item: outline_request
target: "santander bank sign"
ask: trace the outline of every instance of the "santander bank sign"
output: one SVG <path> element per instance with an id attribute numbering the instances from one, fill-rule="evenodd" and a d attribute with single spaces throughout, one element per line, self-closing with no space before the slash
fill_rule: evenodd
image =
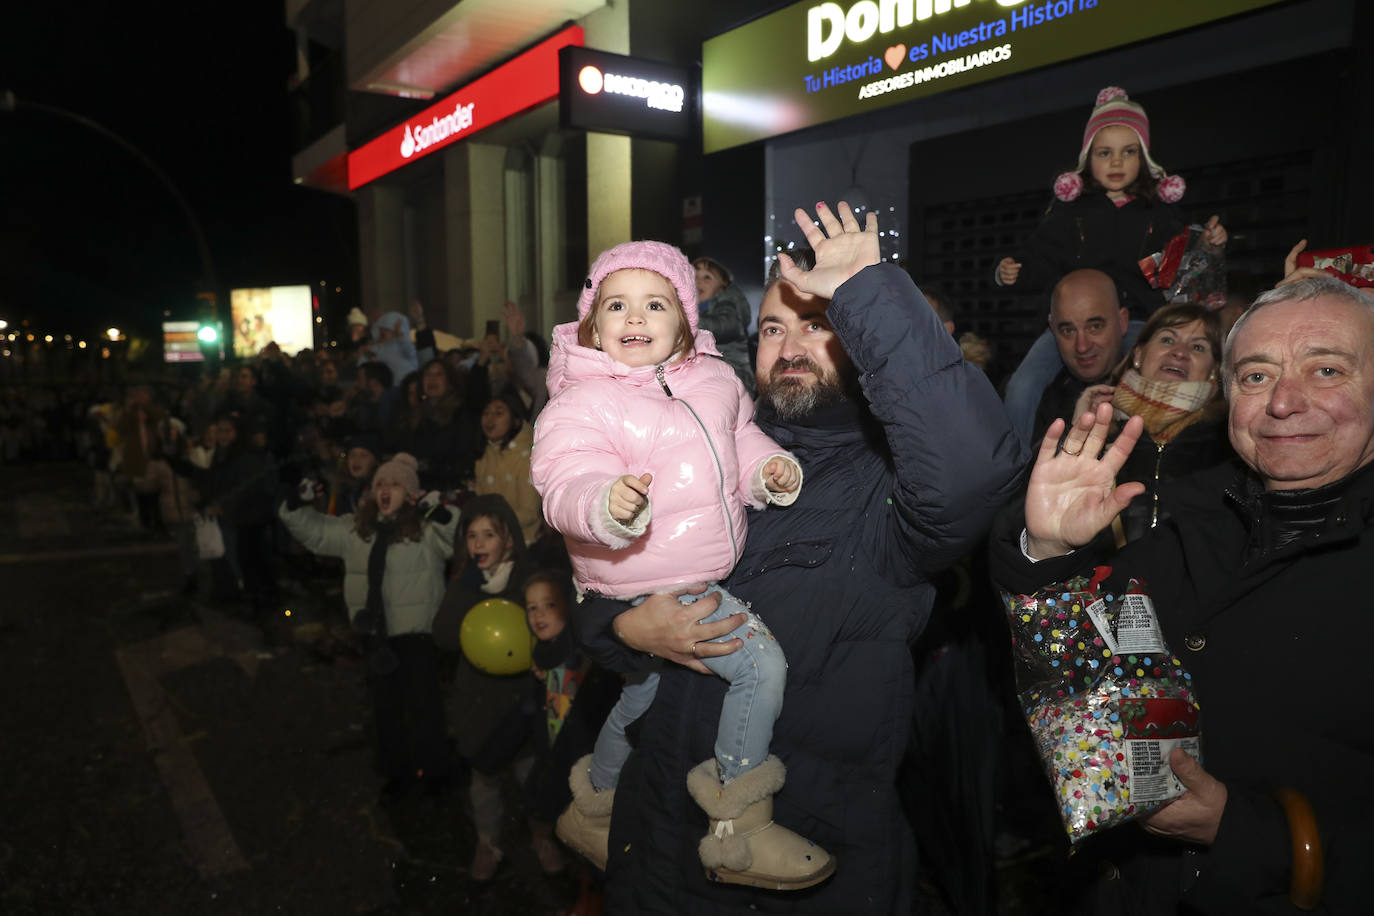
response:
<path id="1" fill-rule="evenodd" d="M 584 42 L 583 30 L 578 26 L 570 26 L 511 60 L 458 90 L 439 102 L 380 135 L 348 154 L 348 187 L 354 190 L 398 168 L 470 136 L 513 115 L 557 98 L 559 93 L 559 49 L 570 45 L 581 46 Z"/>

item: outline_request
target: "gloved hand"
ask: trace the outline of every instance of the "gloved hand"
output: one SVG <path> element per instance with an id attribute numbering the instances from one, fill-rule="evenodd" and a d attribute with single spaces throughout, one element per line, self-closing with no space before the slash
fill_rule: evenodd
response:
<path id="1" fill-rule="evenodd" d="M 313 502 L 320 488 L 319 484 L 311 478 L 307 477 L 301 480 L 298 486 L 297 493 L 299 499 L 301 503 L 306 504 Z"/>

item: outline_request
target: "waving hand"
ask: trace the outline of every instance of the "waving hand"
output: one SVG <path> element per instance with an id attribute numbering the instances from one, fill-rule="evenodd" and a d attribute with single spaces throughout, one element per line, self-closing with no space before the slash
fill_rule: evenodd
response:
<path id="1" fill-rule="evenodd" d="M 1030 479 L 1026 500 L 1027 553 L 1036 560 L 1065 554 L 1088 543 L 1100 531 L 1108 526 L 1133 498 L 1144 491 L 1144 485 L 1134 481 L 1117 486 L 1114 479 L 1139 438 L 1143 422 L 1139 417 L 1132 417 L 1114 443 L 1099 459 L 1112 417 L 1112 404 L 1103 402 L 1094 413 L 1085 413 L 1078 418 L 1059 451 L 1055 451 L 1064 428 L 1063 419 L 1054 421 L 1044 437 Z"/>

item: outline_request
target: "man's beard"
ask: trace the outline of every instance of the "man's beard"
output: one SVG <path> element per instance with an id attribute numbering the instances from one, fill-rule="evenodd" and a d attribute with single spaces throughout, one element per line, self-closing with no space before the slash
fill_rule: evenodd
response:
<path id="1" fill-rule="evenodd" d="M 772 405 L 780 419 L 787 421 L 802 419 L 819 409 L 839 402 L 846 397 L 846 389 L 836 372 L 824 372 L 806 356 L 789 361 L 780 359 L 772 366 L 766 379 L 760 377 L 758 385 L 761 396 Z M 802 377 L 784 376 L 783 372 L 798 369 L 809 370 L 816 378 L 812 383 Z"/>

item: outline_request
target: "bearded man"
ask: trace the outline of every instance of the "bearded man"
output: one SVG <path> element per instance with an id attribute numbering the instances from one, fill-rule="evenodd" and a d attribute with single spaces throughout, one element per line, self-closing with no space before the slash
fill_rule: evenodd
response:
<path id="1" fill-rule="evenodd" d="M 786 783 L 774 800 L 773 819 L 836 855 L 839 870 L 830 880 L 804 890 L 781 892 L 712 881 L 697 853 L 709 824 L 687 790 L 688 769 L 711 756 L 725 685 L 699 659 L 736 650 L 739 641 L 712 642 L 743 622 L 740 615 L 712 624 L 696 623 L 715 609 L 714 596 L 683 606 L 675 595 L 651 595 L 635 608 L 603 599 L 586 600 L 574 611 L 574 625 L 599 661 L 626 672 L 644 665 L 646 653 L 665 661 L 655 704 L 638 724 L 640 738 L 621 775 L 610 826 L 607 912 L 644 914 L 799 913 L 910 913 L 915 877 L 915 845 L 895 790 L 895 773 L 906 749 L 913 709 L 913 671 L 909 646 L 927 622 L 934 594 L 928 578 L 968 551 L 1017 487 L 1025 453 L 984 373 L 962 361 L 960 350 L 905 272 L 881 261 L 875 217 L 862 229 L 844 202 L 837 214 L 818 204 L 819 227 L 800 209 L 796 220 L 816 253 L 813 267 L 798 255 L 780 257 L 761 303 L 756 374 L 760 396 L 756 422 L 801 463 L 806 480 L 793 506 L 750 512 L 748 538 L 741 560 L 724 584 L 765 619 L 789 659 L 787 687 L 771 748 L 788 769 Z"/>

